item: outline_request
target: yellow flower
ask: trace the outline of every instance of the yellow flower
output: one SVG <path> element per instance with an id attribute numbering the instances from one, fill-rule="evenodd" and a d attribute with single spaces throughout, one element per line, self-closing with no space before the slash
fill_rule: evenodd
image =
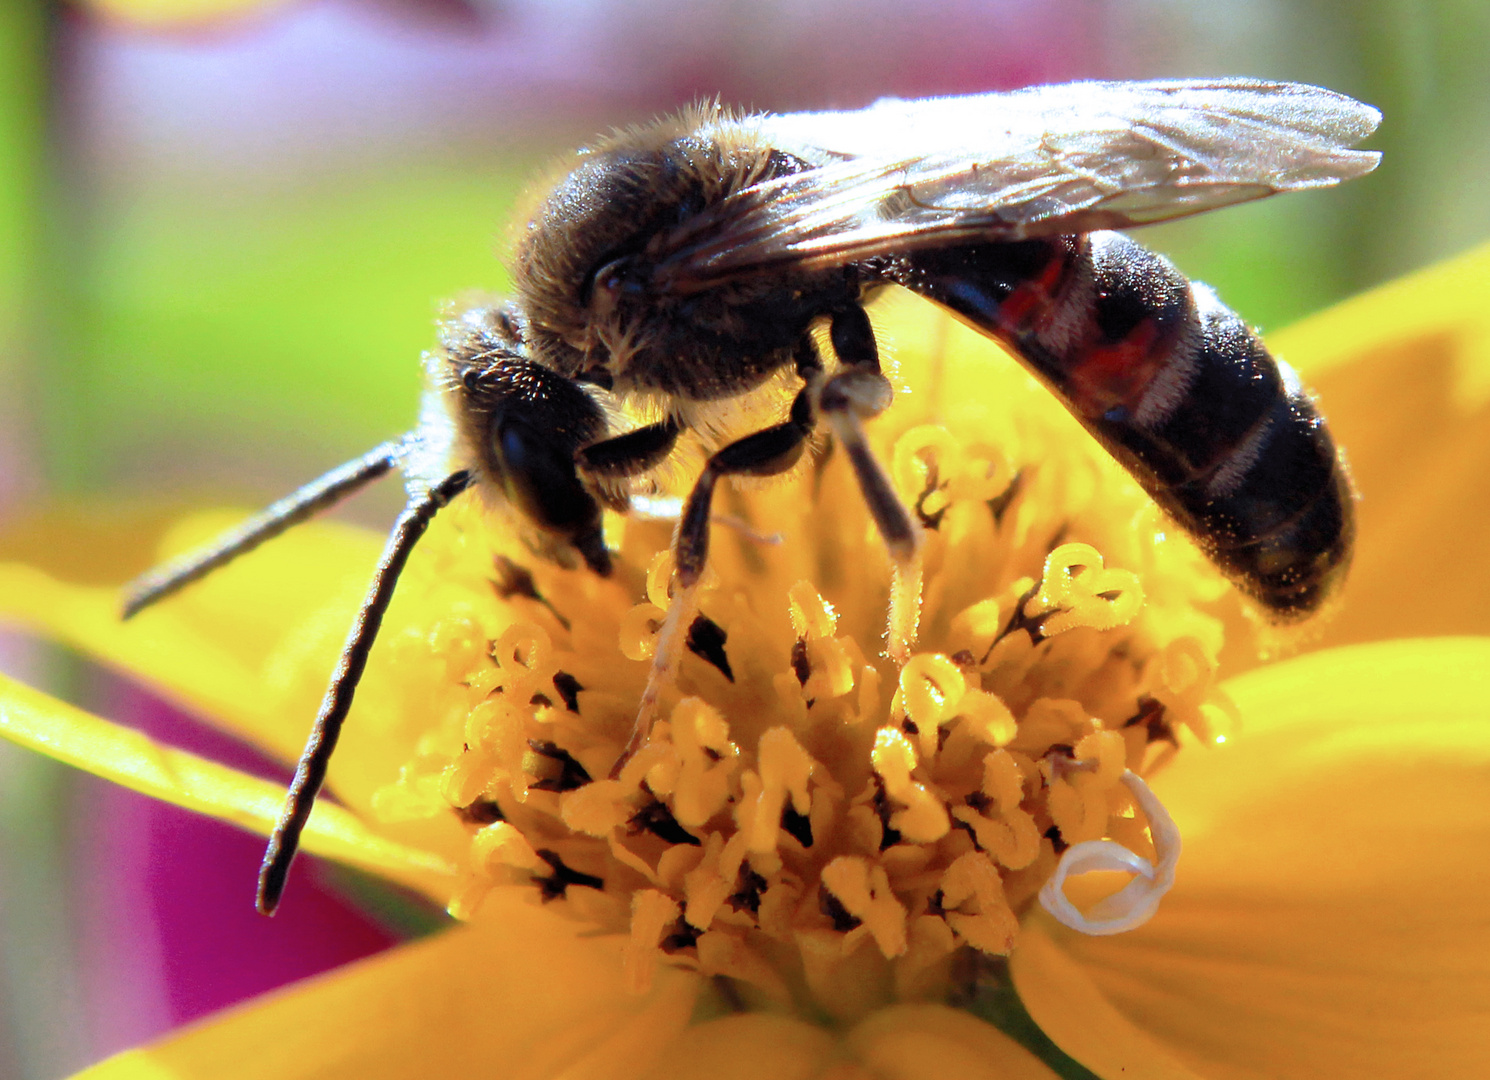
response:
<path id="1" fill-rule="evenodd" d="M 1356 571 L 1325 644 L 1292 659 L 1255 667 L 1256 632 L 1214 573 L 1052 402 L 991 345 L 907 301 L 886 317 L 903 392 L 870 434 L 927 528 L 923 604 L 891 604 L 891 568 L 838 454 L 785 483 L 723 498 L 695 635 L 648 744 L 613 776 L 668 608 L 667 521 L 611 521 L 620 570 L 610 581 L 536 564 L 476 505 L 451 507 L 409 564 L 329 778 L 340 805 L 321 803 L 304 837 L 307 850 L 365 867 L 448 904 L 465 924 L 243 1007 L 89 1070 L 91 1076 L 1053 1077 L 1135 1077 L 1474 1076 L 1490 1058 L 1490 941 L 1483 912 L 1490 833 L 1490 636 L 1381 641 L 1431 633 L 1490 634 L 1487 544 L 1490 249 L 1321 315 L 1273 342 L 1315 382 L 1364 493 Z M 46 522 L 0 549 L 0 613 L 90 651 L 279 758 L 295 757 L 379 545 L 376 538 L 326 524 L 295 531 L 124 626 L 116 621 L 117 590 L 76 571 L 77 530 Z M 0 684 L 0 728 L 9 737 L 153 795 L 267 833 L 282 795 L 271 785 L 167 748 L 13 683 Z M 1126 933 L 1092 937 L 1061 926 L 1037 900 L 1070 845 L 1108 840 L 1171 870 L 1163 807 L 1185 837 L 1185 861 L 1154 919 Z M 88 550 L 111 552 L 117 580 L 138 567 L 138 534 L 97 523 Z M 916 640 L 904 665 L 881 655 L 887 604 L 903 615 L 890 638 Z M 210 536 L 224 518 L 185 521 L 163 543 L 174 551 Z M 1104 912 L 1085 879 L 1066 890 L 1094 921 Z M 1157 804 L 1126 777 L 1151 776 Z M 1150 912 L 1144 896 L 1117 915 Z"/>

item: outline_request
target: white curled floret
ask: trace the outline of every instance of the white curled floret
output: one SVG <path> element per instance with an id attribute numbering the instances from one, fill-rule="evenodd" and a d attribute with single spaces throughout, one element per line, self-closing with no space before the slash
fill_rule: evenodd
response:
<path id="1" fill-rule="evenodd" d="M 1143 780 L 1129 770 L 1121 778 L 1145 814 L 1158 860 L 1156 865 L 1108 838 L 1074 844 L 1063 853 L 1055 872 L 1039 893 L 1040 904 L 1060 923 L 1085 934 L 1099 936 L 1122 933 L 1142 925 L 1154 915 L 1164 895 L 1172 888 L 1181 849 L 1181 838 L 1174 821 Z M 1064 887 L 1068 877 L 1096 871 L 1118 871 L 1133 874 L 1133 879 L 1117 892 L 1101 900 L 1083 914 L 1066 896 Z"/>

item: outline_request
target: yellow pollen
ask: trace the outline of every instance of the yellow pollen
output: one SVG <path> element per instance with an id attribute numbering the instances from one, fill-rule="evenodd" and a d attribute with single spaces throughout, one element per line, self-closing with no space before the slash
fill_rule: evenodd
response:
<path id="1" fill-rule="evenodd" d="M 918 764 L 915 749 L 905 735 L 895 728 L 884 728 L 878 731 L 871 760 L 889 798 L 903 807 L 892 814 L 889 826 L 915 842 L 925 843 L 940 839 L 950 827 L 945 804 L 924 785 L 911 778 Z"/>

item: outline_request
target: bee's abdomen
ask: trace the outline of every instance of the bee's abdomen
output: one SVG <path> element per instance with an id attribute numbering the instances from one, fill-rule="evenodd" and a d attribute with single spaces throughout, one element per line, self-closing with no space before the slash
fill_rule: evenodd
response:
<path id="1" fill-rule="evenodd" d="M 1346 571 L 1353 532 L 1353 493 L 1325 423 L 1288 368 L 1275 361 L 1245 323 L 1203 286 L 1194 286 L 1166 260 L 1117 233 L 966 247 L 912 255 L 903 282 L 1010 346 L 1236 583 L 1282 620 L 1316 611 Z"/>

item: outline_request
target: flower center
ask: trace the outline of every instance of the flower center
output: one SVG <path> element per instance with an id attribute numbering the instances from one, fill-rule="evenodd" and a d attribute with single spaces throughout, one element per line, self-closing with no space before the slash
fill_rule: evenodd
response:
<path id="1" fill-rule="evenodd" d="M 376 803 L 390 817 L 457 813 L 471 831 L 466 882 L 449 907 L 457 917 L 473 917 L 490 888 L 517 885 L 602 929 L 629 934 L 628 965 L 639 988 L 659 962 L 686 965 L 778 998 L 806 994 L 831 1013 L 864 994 L 915 995 L 937 985 L 959 947 L 1006 955 L 1037 896 L 1060 919 L 1101 933 L 1143 920 L 1171 878 L 1179 840 L 1143 781 L 1191 736 L 1206 740 L 1225 701 L 1212 686 L 1221 622 L 1199 608 L 1223 595 L 1221 581 L 1187 541 L 1175 538 L 1135 484 L 1013 363 L 971 334 L 950 345 L 944 323 L 905 328 L 916 312 L 895 324 L 898 340 L 945 340 L 926 355 L 900 356 L 898 402 L 869 432 L 926 533 L 918 603 L 912 581 L 890 605 L 894 574 L 841 454 L 826 446 L 792 479 L 753 491 L 721 492 L 711 557 L 675 680 L 664 689 L 647 743 L 622 761 L 670 598 L 669 521 L 616 520 L 617 574 L 609 580 L 543 565 L 513 546 L 483 509 L 460 513 L 428 543 L 439 552 L 422 648 L 438 661 L 432 688 L 413 691 L 438 704 L 414 758 Z M 1082 913 L 1063 892 L 1065 878 L 1088 869 L 1125 869 L 1135 880 Z M 891 628 L 890 639 L 910 642 L 904 663 L 884 655 L 887 608 L 919 625 Z"/>

